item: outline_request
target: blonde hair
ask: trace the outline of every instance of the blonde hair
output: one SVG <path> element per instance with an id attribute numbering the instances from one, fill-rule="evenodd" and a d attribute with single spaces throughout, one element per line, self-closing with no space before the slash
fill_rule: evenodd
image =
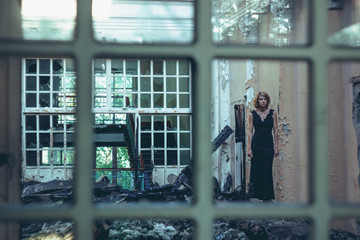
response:
<path id="1" fill-rule="evenodd" d="M 266 92 L 262 91 L 261 91 L 257 93 L 253 101 L 254 105 L 255 108 L 258 109 L 260 107 L 258 101 L 259 97 L 262 96 L 266 98 L 267 99 L 267 103 L 266 108 L 268 108 L 270 104 L 270 97 Z"/>

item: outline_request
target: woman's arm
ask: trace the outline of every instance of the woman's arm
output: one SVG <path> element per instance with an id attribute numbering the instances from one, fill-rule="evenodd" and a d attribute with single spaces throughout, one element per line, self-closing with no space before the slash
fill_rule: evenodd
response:
<path id="1" fill-rule="evenodd" d="M 278 144 L 278 127 L 277 118 L 277 114 L 274 110 L 273 117 L 273 128 L 274 144 L 274 157 L 277 157 L 279 155 Z"/>
<path id="2" fill-rule="evenodd" d="M 251 148 L 251 142 L 253 134 L 253 115 L 254 114 L 250 113 L 249 118 L 249 129 L 248 134 L 247 151 L 247 156 L 251 158 L 253 157 L 253 154 Z"/>

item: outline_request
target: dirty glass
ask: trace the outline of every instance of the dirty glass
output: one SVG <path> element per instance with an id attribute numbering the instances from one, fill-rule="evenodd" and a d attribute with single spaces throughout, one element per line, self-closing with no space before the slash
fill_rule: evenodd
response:
<path id="1" fill-rule="evenodd" d="M 329 0 L 328 3 L 328 43 L 333 46 L 344 47 L 360 47 L 360 24 L 358 20 L 360 16 L 359 4 L 358 1 L 343 1 Z"/>
<path id="2" fill-rule="evenodd" d="M 23 35 L 19 34 L 16 38 L 21 38 L 27 40 L 38 40 L 61 41 L 70 41 L 74 38 L 75 22 L 77 7 L 76 0 L 54 0 L 50 1 L 46 0 L 23 0 L 21 3 L 21 15 L 22 19 L 20 28 Z"/>
<path id="3" fill-rule="evenodd" d="M 212 37 L 214 42 L 220 44 L 267 45 L 281 47 L 293 45 L 306 45 L 309 41 L 309 35 L 307 30 L 309 18 L 308 4 L 308 0 L 275 0 L 271 1 L 267 0 L 212 0 L 212 16 L 211 20 L 212 26 Z"/>
<path id="4" fill-rule="evenodd" d="M 92 24 L 94 32 L 94 36 L 96 40 L 106 42 L 126 43 L 137 44 L 155 44 L 164 43 L 187 44 L 191 43 L 194 39 L 194 1 L 174 1 L 170 0 L 160 1 L 126 1 L 122 0 L 118 1 L 110 0 L 92 0 L 92 11 L 93 19 Z M 156 71 L 154 74 L 161 73 Z"/>
<path id="5" fill-rule="evenodd" d="M 219 204 L 230 201 L 239 202 L 253 202 L 308 203 L 310 198 L 309 179 L 308 133 L 309 129 L 308 117 L 309 77 L 309 64 L 304 61 L 296 61 L 253 59 L 217 59 L 213 61 L 212 90 L 211 107 L 212 105 L 211 134 L 213 142 L 212 164 L 214 177 L 218 194 L 215 198 L 215 202 Z M 269 95 L 269 105 L 255 106 L 257 95 L 261 90 Z M 250 118 L 254 126 L 249 130 Z M 259 115 L 263 112 L 263 120 Z M 247 155 L 253 153 L 252 157 Z M 279 155 L 275 156 L 276 151 Z"/>
<path id="6" fill-rule="evenodd" d="M 65 220 L 58 219 L 54 220 L 38 221 L 26 222 L 22 222 L 17 225 L 20 229 L 19 239 L 74 239 L 76 230 L 75 223 L 71 221 Z M 50 202 L 48 205 L 51 206 Z"/>
<path id="7" fill-rule="evenodd" d="M 334 61 L 329 64 L 328 71 L 328 93 L 329 97 L 328 106 L 328 133 L 329 155 L 328 153 L 329 165 L 328 175 L 330 199 L 334 203 L 359 203 L 359 182 L 357 181 L 360 169 L 359 164 L 360 123 L 360 70 L 360 61 Z"/>
<path id="8" fill-rule="evenodd" d="M 218 240 L 223 239 L 313 239 L 312 234 L 313 224 L 311 220 L 306 218 L 286 219 L 232 219 L 218 219 L 213 222 L 213 229 L 214 239 Z"/>

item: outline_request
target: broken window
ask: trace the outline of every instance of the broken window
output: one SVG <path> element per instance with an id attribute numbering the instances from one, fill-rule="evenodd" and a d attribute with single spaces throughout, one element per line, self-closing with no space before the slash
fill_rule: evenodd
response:
<path id="1" fill-rule="evenodd" d="M 167 177 L 170 173 L 178 175 L 182 168 L 190 164 L 191 152 L 191 74 L 190 62 L 185 60 L 107 59 L 93 60 L 93 100 L 94 126 L 94 143 L 96 147 L 95 181 L 102 175 L 106 175 L 115 182 L 129 181 L 125 188 L 135 189 L 134 182 L 130 183 L 136 175 L 142 180 L 140 186 L 144 186 L 144 171 L 162 172 L 163 176 L 149 180 L 162 184 L 167 183 Z M 23 120 L 24 179 L 43 180 L 51 180 L 54 175 L 48 173 L 54 167 L 72 168 L 75 162 L 74 155 L 75 114 L 76 100 L 75 90 L 76 76 L 73 59 L 55 59 L 25 58 L 23 64 L 24 72 L 23 83 L 23 96 L 24 100 L 23 113 Z M 109 164 L 123 158 L 127 159 L 127 164 Z M 62 172 L 61 180 L 73 177 Z M 39 170 L 41 174 L 33 174 Z M 134 176 L 134 171 L 138 171 Z"/>

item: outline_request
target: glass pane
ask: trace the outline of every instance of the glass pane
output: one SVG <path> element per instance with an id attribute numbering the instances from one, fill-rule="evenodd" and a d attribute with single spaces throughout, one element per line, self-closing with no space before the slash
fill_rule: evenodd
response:
<path id="1" fill-rule="evenodd" d="M 151 89 L 151 82 L 149 77 L 141 77 L 140 80 L 140 91 L 145 92 L 149 92 Z"/>
<path id="2" fill-rule="evenodd" d="M 256 1 L 251 0 L 237 1 L 226 0 L 222 1 L 216 0 L 212 0 L 213 5 L 212 12 L 213 40 L 219 44 L 242 44 L 282 46 L 295 45 L 306 45 L 309 41 L 308 30 L 307 28 L 309 19 L 309 8 L 307 0 L 287 0 L 281 1 L 277 0 L 271 1 L 266 0 Z"/>
<path id="3" fill-rule="evenodd" d="M 63 163 L 63 151 L 61 150 L 54 150 L 53 153 L 53 164 L 56 165 L 62 165 Z"/>
<path id="4" fill-rule="evenodd" d="M 71 149 L 67 149 L 66 152 L 66 164 L 69 165 L 74 165 L 75 163 L 75 151 Z"/>
<path id="5" fill-rule="evenodd" d="M 164 165 L 164 158 L 165 160 L 164 151 L 162 150 L 155 150 L 154 153 L 154 165 Z"/>
<path id="6" fill-rule="evenodd" d="M 54 59 L 53 62 L 53 74 L 62 74 L 64 69 L 63 68 L 63 60 L 61 59 Z"/>
<path id="7" fill-rule="evenodd" d="M 167 60 L 166 63 L 166 75 L 176 75 L 176 60 Z"/>
<path id="8" fill-rule="evenodd" d="M 41 59 L 39 60 L 40 64 L 40 74 L 50 74 L 50 60 L 48 59 Z"/>
<path id="9" fill-rule="evenodd" d="M 170 148 L 177 148 L 177 133 L 167 133 L 167 147 Z"/>
<path id="10" fill-rule="evenodd" d="M 34 93 L 27 93 L 26 96 L 26 107 L 37 107 L 36 102 L 36 94 Z"/>
<path id="11" fill-rule="evenodd" d="M 151 133 L 142 133 L 141 136 L 141 148 L 150 148 L 151 146 Z"/>
<path id="12" fill-rule="evenodd" d="M 151 106 L 151 95 L 149 94 L 140 94 L 140 107 L 143 108 L 150 108 Z"/>
<path id="13" fill-rule="evenodd" d="M 124 77 L 112 77 L 111 88 L 112 91 L 116 91 L 123 90 L 124 88 L 124 79 L 125 81 Z M 105 82 L 106 84 L 106 79 L 104 76 L 104 78 Z"/>
<path id="14" fill-rule="evenodd" d="M 35 91 L 36 89 L 36 77 L 34 76 L 27 76 L 26 79 L 26 90 L 30 90 Z"/>
<path id="15" fill-rule="evenodd" d="M 37 72 L 37 60 L 35 59 L 26 59 L 26 74 L 36 74 Z"/>
<path id="16" fill-rule="evenodd" d="M 37 146 L 36 133 L 26 133 L 26 148 L 36 148 Z"/>
<path id="17" fill-rule="evenodd" d="M 159 61 L 155 60 L 153 62 L 153 72 L 154 70 L 153 74 L 156 75 L 162 75 L 164 74 L 163 67 L 163 61 Z"/>
<path id="18" fill-rule="evenodd" d="M 75 85 L 76 77 L 66 77 L 65 81 L 66 91 L 69 92 L 75 92 Z"/>
<path id="19" fill-rule="evenodd" d="M 145 131 L 147 130 L 151 130 L 151 116 L 141 116 L 141 130 Z"/>
<path id="20" fill-rule="evenodd" d="M 107 81 L 106 77 L 104 76 L 95 76 L 95 91 L 97 92 L 101 92 L 106 91 Z"/>
<path id="21" fill-rule="evenodd" d="M 167 116 L 167 130 L 169 131 L 173 130 L 177 130 L 177 116 Z"/>
<path id="22" fill-rule="evenodd" d="M 95 94 L 94 102 L 94 106 L 97 108 L 104 107 L 106 107 L 107 103 L 107 99 L 106 96 L 105 96 L 102 94 Z"/>
<path id="23" fill-rule="evenodd" d="M 126 73 L 127 75 L 131 74 L 134 75 L 138 74 L 138 69 L 137 60 L 126 60 Z"/>
<path id="24" fill-rule="evenodd" d="M 360 47 L 360 25 L 359 20 L 360 12 L 359 5 L 358 1 L 350 1 L 328 0 L 328 29 L 329 33 L 328 42 L 329 44 L 334 46 L 349 47 Z"/>
<path id="25" fill-rule="evenodd" d="M 67 96 L 66 94 L 65 101 L 65 107 L 76 107 L 76 96 L 73 94 L 68 94 Z"/>
<path id="26" fill-rule="evenodd" d="M 180 130 L 183 131 L 189 131 L 190 129 L 190 116 L 179 116 L 180 120 Z"/>
<path id="27" fill-rule="evenodd" d="M 158 92 L 163 92 L 164 90 L 164 79 L 162 78 L 154 77 L 153 80 L 153 91 Z"/>
<path id="28" fill-rule="evenodd" d="M 56 91 L 62 91 L 63 89 L 63 78 L 58 76 L 53 76 L 53 90 Z"/>
<path id="29" fill-rule="evenodd" d="M 179 94 L 179 104 L 180 106 L 178 107 L 183 108 L 189 108 L 190 106 L 189 94 Z"/>
<path id="30" fill-rule="evenodd" d="M 26 166 L 37 166 L 37 152 L 35 151 L 26 151 Z"/>
<path id="31" fill-rule="evenodd" d="M 189 92 L 190 88 L 189 87 L 189 78 L 179 78 L 179 91 L 182 92 Z"/>
<path id="32" fill-rule="evenodd" d="M 113 94 L 112 99 L 112 107 L 119 108 L 125 107 L 124 106 L 124 96 L 120 94 Z"/>
<path id="33" fill-rule="evenodd" d="M 154 131 L 160 130 L 164 130 L 164 116 L 154 116 Z"/>
<path id="34" fill-rule="evenodd" d="M 124 73 L 123 68 L 123 60 L 112 60 L 111 63 L 111 70 L 112 74 L 122 74 Z"/>
<path id="35" fill-rule="evenodd" d="M 60 116 L 56 115 L 54 115 L 52 116 L 53 126 L 53 130 L 55 131 L 64 130 L 63 122 L 60 119 L 59 121 Z"/>
<path id="36" fill-rule="evenodd" d="M 164 106 L 164 94 L 154 94 L 154 108 L 163 108 Z"/>
<path id="37" fill-rule="evenodd" d="M 39 129 L 42 130 L 49 131 L 50 129 L 50 115 L 40 115 L 39 118 Z"/>
<path id="38" fill-rule="evenodd" d="M 167 165 L 177 165 L 177 150 L 167 150 Z"/>
<path id="39" fill-rule="evenodd" d="M 47 91 L 50 90 L 50 76 L 40 76 L 39 79 L 39 90 L 41 91 L 45 91 L 43 90 Z"/>
<path id="40" fill-rule="evenodd" d="M 190 165 L 190 150 L 181 150 L 180 153 L 180 165 Z"/>
<path id="41" fill-rule="evenodd" d="M 69 41 L 73 39 L 75 26 L 76 8 L 76 0 L 70 0 L 65 1 L 57 0 L 53 1 L 39 0 L 36 1 L 32 0 L 22 0 L 21 5 L 22 22 L 21 27 L 22 25 L 23 38 L 27 40 L 40 40 L 63 41 Z"/>
<path id="42" fill-rule="evenodd" d="M 163 148 L 164 146 L 164 133 L 154 133 L 154 142 L 153 144 L 155 148 Z"/>
<path id="43" fill-rule="evenodd" d="M 46 165 L 50 165 L 51 163 L 51 152 L 48 150 L 43 149 L 40 153 L 40 164 L 41 166 Z"/>
<path id="44" fill-rule="evenodd" d="M 27 116 L 25 117 L 26 121 L 26 130 L 36 130 L 36 116 L 30 115 L 31 116 Z"/>
<path id="45" fill-rule="evenodd" d="M 167 77 L 166 80 L 166 91 L 169 92 L 176 92 L 177 90 L 176 78 L 174 77 Z"/>
<path id="46" fill-rule="evenodd" d="M 194 1 L 172 1 L 168 0 L 162 1 L 115 1 L 93 0 L 92 10 L 94 35 L 95 39 L 99 41 L 140 44 L 167 43 L 179 43 L 177 44 L 191 43 L 194 39 Z"/>
<path id="47" fill-rule="evenodd" d="M 185 60 L 180 60 L 179 63 L 179 75 L 189 75 L 189 61 Z"/>
<path id="48" fill-rule="evenodd" d="M 41 133 L 39 134 L 40 140 L 40 148 L 45 147 L 50 147 L 50 134 L 48 133 Z"/>
<path id="49" fill-rule="evenodd" d="M 39 106 L 42 107 L 50 107 L 50 94 L 46 93 L 45 95 L 45 93 L 41 93 L 40 95 L 39 93 Z"/>
<path id="50" fill-rule="evenodd" d="M 141 60 L 140 63 L 140 74 L 143 75 L 150 75 L 151 73 L 151 61 L 149 60 Z"/>
<path id="51" fill-rule="evenodd" d="M 180 133 L 180 147 L 183 148 L 190 148 L 190 133 Z"/>
<path id="52" fill-rule="evenodd" d="M 65 103 L 64 105 L 65 98 L 64 100 L 64 94 L 60 93 L 54 93 L 53 96 L 53 107 L 57 108 L 58 107 L 64 107 Z"/>
<path id="53" fill-rule="evenodd" d="M 167 94 L 166 97 L 166 107 L 169 108 L 175 108 L 177 107 L 176 94 Z"/>

